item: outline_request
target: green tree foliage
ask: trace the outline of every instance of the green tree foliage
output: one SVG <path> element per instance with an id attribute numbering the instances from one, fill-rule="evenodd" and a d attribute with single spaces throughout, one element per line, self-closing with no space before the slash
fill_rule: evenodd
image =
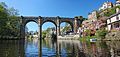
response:
<path id="1" fill-rule="evenodd" d="M 119 8 L 120 10 L 120 6 L 115 6 L 115 8 Z"/>
<path id="2" fill-rule="evenodd" d="M 62 32 L 66 32 L 71 30 L 72 29 L 69 23 L 65 23 L 65 26 L 63 30 L 62 31 Z"/>
<path id="3" fill-rule="evenodd" d="M 105 28 L 102 28 L 98 30 L 96 34 L 98 35 L 96 36 L 102 39 L 106 37 L 105 36 L 108 32 L 109 31 L 105 30 Z"/>
<path id="4" fill-rule="evenodd" d="M 18 12 L 16 9 L 12 8 L 8 8 L 8 6 L 3 2 L 1 2 L 0 5 L 0 36 L 7 36 L 18 37 L 19 35 L 20 27 L 19 29 L 20 25 L 19 20 L 21 20 L 17 18 Z"/>
<path id="5" fill-rule="evenodd" d="M 51 28 L 47 28 L 46 32 L 49 33 L 50 33 Z"/>
<path id="6" fill-rule="evenodd" d="M 108 17 L 116 13 L 116 8 L 110 8 L 106 9 L 108 11 L 103 14 Z"/>
<path id="7" fill-rule="evenodd" d="M 90 36 L 91 30 L 87 29 L 85 30 L 86 36 Z"/>
<path id="8" fill-rule="evenodd" d="M 44 31 L 42 33 L 42 38 L 45 38 L 47 33 L 48 32 Z"/>
<path id="9" fill-rule="evenodd" d="M 103 14 L 108 17 L 116 13 L 116 8 L 119 8 L 120 10 L 120 6 L 116 6 L 111 8 L 106 9 L 106 12 Z"/>

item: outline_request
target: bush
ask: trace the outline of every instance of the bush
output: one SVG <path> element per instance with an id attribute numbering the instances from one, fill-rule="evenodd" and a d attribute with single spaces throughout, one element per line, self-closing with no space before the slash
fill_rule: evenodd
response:
<path id="1" fill-rule="evenodd" d="M 106 34 L 108 33 L 107 29 L 106 31 L 105 28 L 101 28 L 103 29 L 99 29 L 96 34 L 97 35 L 97 39 L 98 38 L 104 39 Z"/>
<path id="2" fill-rule="evenodd" d="M 86 32 L 86 36 L 89 36 L 91 32 L 91 30 L 90 29 L 86 29 L 85 34 Z"/>
<path id="3" fill-rule="evenodd" d="M 110 8 L 106 9 L 108 11 L 103 14 L 108 17 L 116 13 L 116 8 Z"/>

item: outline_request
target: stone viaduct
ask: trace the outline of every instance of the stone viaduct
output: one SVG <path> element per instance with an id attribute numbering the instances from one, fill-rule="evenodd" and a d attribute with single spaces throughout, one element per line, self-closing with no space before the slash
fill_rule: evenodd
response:
<path id="1" fill-rule="evenodd" d="M 41 39 L 42 35 L 42 25 L 46 22 L 51 22 L 55 25 L 56 29 L 56 33 L 58 37 L 60 34 L 60 25 L 62 22 L 66 22 L 70 24 L 72 28 L 72 32 L 73 30 L 75 34 L 76 33 L 78 28 L 79 27 L 81 23 L 80 19 L 76 18 L 78 17 L 72 18 L 67 18 L 56 16 L 58 17 L 44 17 L 38 16 L 40 17 L 28 16 L 21 16 L 20 19 L 21 17 L 20 21 L 20 25 L 21 23 L 20 28 L 20 38 L 25 38 L 25 27 L 27 23 L 32 21 L 37 23 L 39 27 L 39 36 Z"/>

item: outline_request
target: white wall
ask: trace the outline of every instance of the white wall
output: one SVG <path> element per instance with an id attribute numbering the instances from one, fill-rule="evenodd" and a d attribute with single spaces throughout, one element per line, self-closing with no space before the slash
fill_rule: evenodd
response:
<path id="1" fill-rule="evenodd" d="M 108 31 L 112 30 L 111 29 L 111 25 L 108 25 Z"/>
<path id="2" fill-rule="evenodd" d="M 115 16 L 111 18 L 111 22 L 113 22 L 117 21 L 116 18 L 116 16 Z"/>
<path id="3" fill-rule="evenodd" d="M 108 19 L 107 22 L 108 25 L 110 23 L 110 19 Z"/>

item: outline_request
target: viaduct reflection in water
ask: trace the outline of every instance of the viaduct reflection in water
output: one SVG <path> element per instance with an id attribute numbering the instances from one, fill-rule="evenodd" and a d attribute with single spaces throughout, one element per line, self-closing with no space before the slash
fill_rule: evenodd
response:
<path id="1" fill-rule="evenodd" d="M 42 46 L 40 44 L 40 40 L 38 39 L 29 39 L 25 40 L 0 40 L 0 57 L 41 57 L 39 56 L 44 57 L 116 57 L 120 56 L 120 41 L 109 41 L 105 42 L 101 41 L 95 43 L 85 42 L 81 42 L 78 40 L 62 40 L 54 41 L 54 42 L 49 39 L 50 40 L 42 40 Z M 42 50 L 40 52 L 40 47 L 42 47 Z M 42 51 L 42 55 L 40 55 L 41 53 Z"/>
<path id="2" fill-rule="evenodd" d="M 16 40 L 0 40 L 0 57 L 25 57 L 25 53 L 24 44 L 24 40 L 18 40 L 20 41 Z"/>

